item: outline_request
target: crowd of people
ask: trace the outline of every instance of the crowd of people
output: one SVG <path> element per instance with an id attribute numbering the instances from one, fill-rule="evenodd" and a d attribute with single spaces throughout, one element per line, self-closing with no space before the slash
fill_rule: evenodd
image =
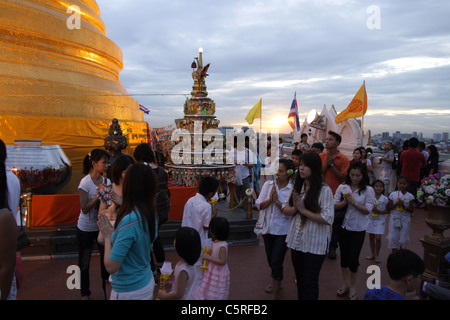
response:
<path id="1" fill-rule="evenodd" d="M 388 248 L 392 250 L 387 262 L 391 282 L 387 286 L 367 291 L 364 299 L 404 299 L 406 292 L 416 288 L 418 276 L 425 270 L 422 259 L 407 249 L 411 216 L 417 206 L 416 191 L 423 176 L 437 171 L 438 155 L 435 146 L 428 146 L 428 157 L 418 149 L 418 139 L 412 138 L 396 160 L 390 141 L 385 144 L 385 153 L 380 159 L 382 169 L 380 179 L 374 178 L 371 151 L 361 147 L 354 150 L 351 161 L 338 150 L 343 138 L 338 134 L 329 130 L 325 143 L 309 145 L 305 136 L 292 152 L 291 159 L 282 158 L 280 151 L 276 164 L 265 161 L 274 157 L 268 157 L 261 165 L 274 171 L 261 180 L 255 203 L 257 209 L 268 217 L 266 229 L 261 232 L 271 276 L 265 291 L 278 300 L 283 278 L 283 266 L 286 254 L 289 249 L 296 278 L 298 300 L 317 300 L 319 296 L 319 274 L 326 258 L 335 259 L 339 250 L 342 284 L 336 291 L 337 296 L 347 296 L 351 300 L 359 299 L 356 287 L 361 249 L 368 232 L 371 252 L 367 259 L 380 263 L 379 254 L 388 216 Z M 181 227 L 174 238 L 174 248 L 179 258 L 171 278 L 162 285 L 159 271 L 165 261 L 165 253 L 158 237 L 159 226 L 167 220 L 170 202 L 167 173 L 155 161 L 154 154 L 147 143 L 136 147 L 133 157 L 124 153 L 113 158 L 103 149 L 94 149 L 84 158 L 83 169 L 84 176 L 78 187 L 81 207 L 77 227 L 82 299 L 89 299 L 90 293 L 89 269 L 93 247 L 96 242 L 101 256 L 100 265 L 105 294 L 112 300 L 184 299 L 189 300 L 226 300 L 229 294 L 230 271 L 227 265 L 229 225 L 227 219 L 217 216 L 217 204 L 213 199 L 217 197 L 219 182 L 215 177 L 203 177 L 198 183 L 198 193 L 185 203 Z M 6 147 L 0 139 L 0 162 L 4 165 L 0 170 L 0 298 L 16 299 L 14 263 L 21 256 L 10 246 L 17 238 L 13 208 L 17 208 L 21 185 L 5 166 Z M 248 149 L 235 150 L 235 156 L 242 151 L 245 164 L 237 167 L 237 192 L 240 199 L 253 178 Z M 393 168 L 400 172 L 395 190 L 389 191 L 390 179 Z"/>
<path id="2" fill-rule="evenodd" d="M 283 276 L 283 260 L 288 247 L 291 251 L 292 262 L 295 273 L 299 300 L 317 300 L 319 273 L 325 258 L 336 259 L 338 247 L 340 251 L 340 263 L 343 283 L 336 291 L 337 296 L 347 296 L 351 300 L 359 299 L 356 288 L 360 255 L 367 233 L 371 251 L 367 259 L 380 264 L 379 254 L 382 244 L 382 236 L 387 232 L 387 248 L 391 249 L 391 254 L 388 260 L 388 270 L 392 282 L 387 286 L 367 292 L 364 299 L 405 299 L 406 292 L 417 288 L 417 280 L 419 275 L 424 272 L 424 264 L 421 258 L 406 248 L 409 242 L 410 220 L 417 203 L 416 191 L 423 176 L 437 171 L 438 155 L 433 144 L 428 147 L 428 160 L 418 148 L 418 140 L 414 138 L 410 139 L 404 152 L 396 159 L 393 152 L 391 142 L 385 143 L 385 154 L 380 157 L 381 175 L 377 178 L 373 173 L 372 152 L 370 148 L 359 147 L 355 149 L 351 161 L 338 150 L 343 138 L 335 132 L 329 130 L 324 148 L 314 148 L 306 142 L 307 135 L 302 135 L 292 154 L 290 165 L 280 160 L 276 181 L 269 181 L 264 184 L 256 204 L 262 215 L 272 205 L 269 226 L 263 235 L 268 263 L 272 271 L 272 281 L 265 290 L 273 294 L 273 298 L 277 299 Z M 393 169 L 399 171 L 395 190 L 390 191 L 391 174 Z M 289 183 L 286 182 L 286 173 L 292 164 L 295 168 Z M 386 231 L 386 218 L 389 217 L 388 229 Z M 283 190 L 291 188 L 292 193 Z"/>
<path id="3" fill-rule="evenodd" d="M 168 186 L 168 177 L 163 168 L 156 165 L 153 151 L 147 143 L 137 146 L 132 157 L 126 154 L 119 155 L 112 159 L 107 152 L 101 149 L 94 149 L 84 158 L 84 170 L 85 176 L 81 181 L 79 187 L 81 210 L 77 225 L 77 231 L 79 247 L 79 265 L 81 273 L 81 299 L 89 299 L 90 293 L 89 269 L 93 245 L 96 240 L 100 252 L 101 272 L 106 297 L 113 300 L 190 299 L 196 300 L 209 299 L 228 299 L 229 274 L 227 259 L 229 225 L 227 219 L 216 217 L 217 207 L 209 202 L 217 193 L 219 182 L 215 177 L 205 177 L 200 180 L 197 194 L 185 203 L 182 224 L 175 237 L 174 247 L 180 259 L 176 265 L 170 281 L 165 281 L 163 288 L 160 284 L 160 270 L 165 261 L 165 253 L 158 236 L 159 226 L 167 221 L 170 208 L 170 192 Z M 204 260 L 207 270 L 200 270 Z M 208 236 L 213 235 L 213 242 Z M 210 250 L 204 250 L 208 245 Z"/>

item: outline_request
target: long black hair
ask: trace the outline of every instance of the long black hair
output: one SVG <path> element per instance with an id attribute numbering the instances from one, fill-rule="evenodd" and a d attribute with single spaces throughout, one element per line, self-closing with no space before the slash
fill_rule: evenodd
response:
<path id="1" fill-rule="evenodd" d="M 311 175 L 309 179 L 310 183 L 309 189 L 306 193 L 304 199 L 305 208 L 311 211 L 316 213 L 320 211 L 319 201 L 319 197 L 321 189 L 323 185 L 322 164 L 320 156 L 316 152 L 308 151 L 303 153 L 300 159 L 300 165 L 304 164 L 303 165 L 311 169 Z M 294 189 L 299 195 L 300 193 L 305 179 L 301 178 L 299 173 L 295 181 L 294 185 Z"/>
<path id="2" fill-rule="evenodd" d="M 136 210 L 139 211 L 143 221 L 144 230 L 148 230 L 152 243 L 155 239 L 156 233 L 155 229 L 157 216 L 156 213 L 156 200 L 157 182 L 156 177 L 152 169 L 149 165 L 139 163 L 135 163 L 129 168 L 127 170 L 123 183 L 123 200 L 117 214 L 117 218 L 115 224 L 116 229 L 123 217 Z"/>
<path id="3" fill-rule="evenodd" d="M 122 179 L 122 175 L 123 171 L 127 170 L 127 168 L 131 165 L 135 163 L 134 159 L 131 156 L 127 155 L 120 155 L 114 162 L 112 166 L 111 167 L 111 178 L 113 182 L 117 185 L 119 184 L 121 179 Z"/>

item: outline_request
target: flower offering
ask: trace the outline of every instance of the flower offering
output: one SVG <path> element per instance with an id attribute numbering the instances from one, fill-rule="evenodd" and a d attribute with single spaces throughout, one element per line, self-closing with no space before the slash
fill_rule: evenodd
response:
<path id="1" fill-rule="evenodd" d="M 418 187 L 417 196 L 420 201 L 425 201 L 427 205 L 446 206 L 450 206 L 450 175 L 444 175 L 443 171 L 440 171 L 437 173 L 429 176 L 422 180 L 421 188 Z"/>
<path id="2" fill-rule="evenodd" d="M 166 260 L 160 270 L 161 273 L 160 278 L 161 288 L 164 289 L 165 289 L 165 285 L 166 283 L 173 271 L 171 263 L 172 262 L 168 262 Z"/>

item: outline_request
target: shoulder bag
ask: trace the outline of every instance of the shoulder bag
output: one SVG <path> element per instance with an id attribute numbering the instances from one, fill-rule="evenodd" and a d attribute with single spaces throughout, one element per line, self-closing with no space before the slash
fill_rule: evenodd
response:
<path id="1" fill-rule="evenodd" d="M 258 235 L 263 235 L 268 233 L 269 226 L 271 214 L 273 213 L 273 204 L 272 202 L 269 206 L 262 210 L 260 210 L 259 216 L 254 228 L 254 233 Z M 265 198 L 267 199 L 267 197 L 271 191 L 273 186 L 273 183 L 272 186 L 268 188 L 268 190 Z"/>
<path id="2" fill-rule="evenodd" d="M 345 206 L 337 210 L 335 210 L 333 226 L 341 227 L 343 222 L 348 208 L 348 204 L 345 205 Z M 343 195 L 341 195 L 341 201 L 345 200 L 344 199 Z"/>

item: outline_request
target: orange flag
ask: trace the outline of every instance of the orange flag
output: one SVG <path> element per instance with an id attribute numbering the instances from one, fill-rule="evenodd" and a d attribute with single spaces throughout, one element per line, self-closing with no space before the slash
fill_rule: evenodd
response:
<path id="1" fill-rule="evenodd" d="M 367 109 L 367 94 L 365 88 L 365 82 L 358 91 L 351 102 L 346 109 L 337 115 L 335 119 L 335 123 L 338 124 L 349 119 L 361 117 L 366 113 Z"/>

